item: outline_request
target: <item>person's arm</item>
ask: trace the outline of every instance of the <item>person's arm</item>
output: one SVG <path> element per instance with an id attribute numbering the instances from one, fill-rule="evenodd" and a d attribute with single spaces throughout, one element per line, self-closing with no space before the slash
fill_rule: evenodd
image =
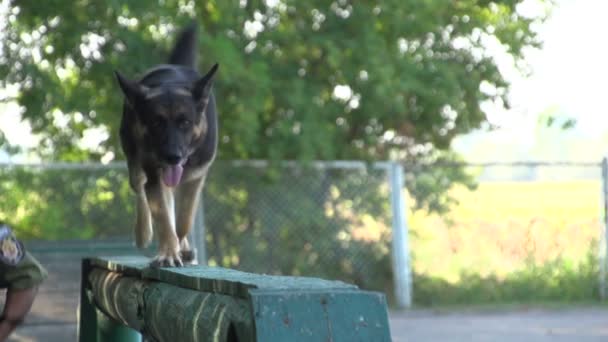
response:
<path id="1" fill-rule="evenodd" d="M 7 288 L 6 297 L 2 314 L 0 317 L 0 342 L 5 341 L 14 330 L 18 326 L 22 323 L 31 309 L 40 285 L 47 276 L 47 272 L 33 256 L 26 252 L 23 245 L 12 233 L 11 229 L 7 225 L 0 223 L 0 287 Z"/>
<path id="2" fill-rule="evenodd" d="M 37 292 L 38 288 L 36 285 L 35 287 L 23 289 L 8 288 L 6 295 L 6 300 L 3 313 L 0 317 L 0 342 L 4 342 L 17 326 L 22 323 L 31 308 Z"/>

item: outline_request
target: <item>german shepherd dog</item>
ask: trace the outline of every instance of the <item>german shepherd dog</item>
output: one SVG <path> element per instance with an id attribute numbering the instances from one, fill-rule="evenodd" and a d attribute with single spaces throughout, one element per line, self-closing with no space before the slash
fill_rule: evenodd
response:
<path id="1" fill-rule="evenodd" d="M 153 224 L 159 240 L 159 251 L 150 264 L 154 267 L 178 267 L 194 261 L 195 253 L 188 243 L 187 236 L 192 227 L 198 202 L 209 168 L 215 157 L 217 148 L 217 112 L 212 87 L 213 78 L 218 68 L 216 63 L 203 77 L 196 71 L 196 26 L 192 24 L 182 31 L 170 56 L 168 64 L 159 65 L 149 70 L 139 80 L 131 80 L 116 72 L 116 77 L 125 98 L 120 129 L 121 145 L 127 159 L 130 185 L 136 194 L 137 212 L 135 227 L 135 238 L 137 247 L 144 248 L 149 244 L 153 235 Z"/>

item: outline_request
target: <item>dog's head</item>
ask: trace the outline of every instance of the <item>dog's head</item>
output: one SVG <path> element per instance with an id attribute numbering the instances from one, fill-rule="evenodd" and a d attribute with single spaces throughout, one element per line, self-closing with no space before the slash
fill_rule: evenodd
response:
<path id="1" fill-rule="evenodd" d="M 146 145 L 153 158 L 162 170 L 164 183 L 172 187 L 179 183 L 184 165 L 197 145 L 204 140 L 207 133 L 206 107 L 209 102 L 213 78 L 218 68 L 216 63 L 207 74 L 191 84 L 177 83 L 164 83 L 157 87 L 149 87 L 128 79 L 116 72 L 118 82 L 125 96 L 125 104 L 135 113 L 134 134 Z"/>

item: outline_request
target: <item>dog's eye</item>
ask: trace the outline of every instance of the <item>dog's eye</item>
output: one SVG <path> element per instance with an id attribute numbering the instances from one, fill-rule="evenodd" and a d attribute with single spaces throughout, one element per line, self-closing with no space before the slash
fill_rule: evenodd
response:
<path id="1" fill-rule="evenodd" d="M 184 117 L 177 119 L 177 123 L 180 127 L 185 128 L 189 128 L 191 126 L 192 122 L 186 118 L 182 118 Z"/>
<path id="2" fill-rule="evenodd" d="M 151 122 L 151 126 L 154 127 L 159 127 L 163 125 L 164 123 L 164 118 L 160 116 L 156 116 L 152 118 Z"/>

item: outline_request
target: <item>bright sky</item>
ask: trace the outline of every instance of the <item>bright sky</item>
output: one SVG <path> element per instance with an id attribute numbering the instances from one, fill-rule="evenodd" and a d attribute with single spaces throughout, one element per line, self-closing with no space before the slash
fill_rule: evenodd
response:
<path id="1" fill-rule="evenodd" d="M 598 136 L 608 134 L 608 113 L 606 113 L 606 102 L 608 87 L 604 84 L 608 78 L 608 50 L 606 38 L 606 21 L 605 17 L 608 12 L 608 0 L 558 0 L 550 19 L 537 29 L 544 43 L 543 49 L 531 51 L 527 54 L 527 59 L 533 72 L 531 76 L 525 78 L 508 69 L 507 76 L 512 82 L 510 97 L 513 108 L 507 112 L 491 111 L 493 121 L 501 126 L 501 130 L 485 133 L 477 133 L 458 139 L 455 143 L 456 148 L 473 137 L 477 143 L 481 139 L 487 142 L 498 141 L 515 141 L 520 142 L 533 140 L 539 113 L 552 108 L 559 114 L 577 119 L 575 132 L 584 137 Z"/>
<path id="2" fill-rule="evenodd" d="M 545 43 L 543 48 L 526 54 L 533 73 L 530 77 L 524 78 L 506 64 L 501 68 L 512 82 L 511 95 L 512 108 L 509 112 L 489 111 L 492 121 L 502 127 L 499 131 L 473 133 L 469 136 L 457 139 L 454 144 L 455 148 L 466 153 L 461 147 L 472 143 L 482 143 L 501 141 L 516 141 L 520 143 L 529 143 L 535 138 L 534 133 L 537 126 L 537 114 L 554 107 L 561 114 L 577 119 L 576 132 L 583 136 L 598 136 L 608 134 L 608 115 L 605 102 L 608 94 L 608 86 L 604 85 L 608 77 L 608 52 L 606 36 L 606 21 L 605 17 L 608 12 L 608 0 L 559 0 L 551 18 L 537 29 Z M 1 128 L 12 143 L 28 146 L 36 143 L 26 126 L 20 123 L 17 106 L 10 104 L 0 104 L 0 118 Z M 0 161 L 7 159 L 0 152 Z"/>
<path id="3" fill-rule="evenodd" d="M 527 105 L 532 112 L 542 110 L 543 105 L 555 104 L 569 114 L 578 118 L 580 130 L 591 132 L 605 132 L 608 128 L 608 121 L 605 117 L 608 73 L 608 50 L 606 36 L 606 13 L 608 13 L 608 0 L 561 0 L 551 19 L 541 30 L 545 43 L 543 50 L 533 54 L 529 58 L 535 73 L 530 79 L 517 81 L 513 86 L 513 96 L 517 101 Z"/>

